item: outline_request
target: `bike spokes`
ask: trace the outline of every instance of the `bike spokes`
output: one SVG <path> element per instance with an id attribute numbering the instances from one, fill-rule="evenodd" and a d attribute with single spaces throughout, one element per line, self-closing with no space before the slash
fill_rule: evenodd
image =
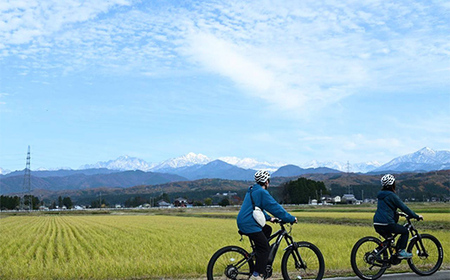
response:
<path id="1" fill-rule="evenodd" d="M 355 245 L 352 250 L 351 257 L 351 264 L 354 271 L 360 279 L 375 279 L 379 278 L 383 274 L 387 267 L 387 261 L 386 263 L 388 257 L 386 252 L 379 253 L 374 250 L 378 248 L 381 243 L 378 239 L 370 237 L 366 237 L 358 241 Z"/>
<path id="2" fill-rule="evenodd" d="M 311 244 L 305 242 L 305 243 L 300 242 L 298 248 L 288 250 L 283 257 L 282 264 L 282 270 L 284 279 L 322 279 L 324 271 L 324 264 L 323 257 L 318 248 Z"/>
<path id="3" fill-rule="evenodd" d="M 248 279 L 251 275 L 253 268 L 253 259 L 248 259 L 249 255 L 242 249 L 234 247 L 225 247 L 217 252 L 212 258 L 208 265 L 207 274 L 209 279 Z"/>
<path id="4" fill-rule="evenodd" d="M 408 251 L 412 253 L 413 257 L 407 261 L 411 269 L 416 273 L 423 276 L 431 275 L 437 271 L 441 265 L 443 260 L 443 252 L 442 247 L 440 243 L 435 237 L 428 234 L 423 234 L 420 239 L 414 239 L 408 247 Z"/>

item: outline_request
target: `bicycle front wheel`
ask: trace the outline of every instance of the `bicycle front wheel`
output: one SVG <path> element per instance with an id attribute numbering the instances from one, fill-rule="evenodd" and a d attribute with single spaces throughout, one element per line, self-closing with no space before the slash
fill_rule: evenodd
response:
<path id="1" fill-rule="evenodd" d="M 325 266 L 323 256 L 319 249 L 314 245 L 308 242 L 298 242 L 292 246 L 284 253 L 281 266 L 283 278 L 286 280 L 293 279 L 314 279 L 318 280 L 322 279 L 325 270 Z"/>
<path id="2" fill-rule="evenodd" d="M 381 256 L 374 251 L 383 243 L 377 238 L 368 236 L 361 239 L 356 243 L 352 249 L 351 256 L 351 265 L 353 270 L 358 277 L 362 279 L 368 280 L 372 280 L 377 279 L 382 276 L 386 269 L 383 262 L 388 260 L 388 255 L 385 250 Z"/>
<path id="3" fill-rule="evenodd" d="M 408 264 L 413 271 L 417 274 L 422 276 L 426 276 L 431 275 L 437 271 L 440 267 L 443 261 L 443 249 L 441 244 L 437 238 L 431 235 L 427 234 L 422 234 L 420 238 L 416 237 L 412 239 L 406 251 L 413 254 L 412 258 L 408 260 Z"/>
<path id="4" fill-rule="evenodd" d="M 244 279 L 248 280 L 252 273 L 254 268 L 253 259 L 243 248 L 235 246 L 229 246 L 218 250 L 212 257 L 208 263 L 207 272 L 207 280 L 224 279 Z"/>

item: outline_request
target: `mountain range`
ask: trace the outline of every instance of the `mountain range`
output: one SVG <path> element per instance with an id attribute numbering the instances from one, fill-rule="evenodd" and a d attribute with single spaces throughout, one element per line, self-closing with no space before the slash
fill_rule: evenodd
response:
<path id="1" fill-rule="evenodd" d="M 94 164 L 86 164 L 79 167 L 79 172 L 88 175 L 84 170 L 89 170 L 93 169 L 98 171 L 102 170 L 108 173 L 117 171 L 138 170 L 148 172 L 171 173 L 178 174 L 187 178 L 193 178 L 188 173 L 201 168 L 201 167 L 218 160 L 242 169 L 250 169 L 255 170 L 264 169 L 273 172 L 277 171 L 281 167 L 291 165 L 286 163 L 270 163 L 249 158 L 223 157 L 216 159 L 212 159 L 202 154 L 191 153 L 175 158 L 169 159 L 159 163 L 149 163 L 142 159 L 128 156 L 121 156 L 114 160 L 104 161 L 98 162 Z M 396 172 L 412 172 L 450 169 L 450 151 L 435 151 L 425 146 L 424 148 L 414 153 L 398 157 L 383 165 L 375 161 L 362 163 L 346 163 L 335 161 L 322 162 L 314 161 L 308 162 L 297 167 L 304 169 L 308 169 L 327 168 L 343 172 L 364 173 L 389 171 Z M 0 175 L 4 175 L 12 172 L 11 171 L 0 168 Z M 38 170 L 51 172 L 51 170 L 46 170 L 42 168 Z M 75 172 L 75 170 L 65 169 L 64 170 Z"/>
<path id="2" fill-rule="evenodd" d="M 115 170 L 137 170 L 168 173 L 179 172 L 184 169 L 188 170 L 197 169 L 214 161 L 218 160 L 243 169 L 251 169 L 255 170 L 264 169 L 273 172 L 277 171 L 280 167 L 290 165 L 285 163 L 275 163 L 263 162 L 248 158 L 241 159 L 236 157 L 222 157 L 214 160 L 202 154 L 196 154 L 191 152 L 183 156 L 167 160 L 157 164 L 148 163 L 141 159 L 127 156 L 123 156 L 113 160 L 84 165 L 78 169 L 104 168 Z M 425 146 L 424 148 L 414 153 L 398 157 L 383 165 L 375 161 L 362 163 L 345 163 L 334 161 L 323 162 L 313 161 L 305 163 L 298 167 L 305 169 L 327 168 L 344 172 L 355 172 L 362 173 L 388 171 L 403 172 L 442 170 L 450 168 L 450 151 L 435 151 Z"/>
<path id="3" fill-rule="evenodd" d="M 114 160 L 110 160 L 105 162 L 98 162 L 94 164 L 87 164 L 80 167 L 80 169 L 105 168 L 115 170 L 137 170 L 157 172 L 170 172 L 173 170 L 195 166 L 201 165 L 205 165 L 214 161 L 219 160 L 232 165 L 245 169 L 264 169 L 274 171 L 284 165 L 281 163 L 277 164 L 273 164 L 266 162 L 261 162 L 254 159 L 248 158 L 241 159 L 236 157 L 222 157 L 214 160 L 202 154 L 196 154 L 191 152 L 187 154 L 176 158 L 169 159 L 157 164 L 147 162 L 138 158 L 126 156 L 122 156 Z"/>
<path id="4" fill-rule="evenodd" d="M 450 151 L 435 151 L 427 147 L 426 147 L 416 152 L 395 158 L 389 162 L 371 171 L 376 172 L 388 171 L 401 172 L 408 171 L 419 172 L 439 170 L 445 170 L 450 169 Z"/>
<path id="5" fill-rule="evenodd" d="M 211 160 L 207 156 L 190 153 L 185 156 L 169 160 L 153 166 L 140 159 L 127 157 L 121 157 L 117 160 L 83 166 L 86 169 L 49 171 L 43 170 L 31 171 L 31 188 L 50 191 L 90 189 L 102 187 L 113 188 L 127 188 L 139 185 L 153 185 L 180 182 L 185 182 L 203 179 L 220 179 L 229 180 L 252 181 L 256 169 L 248 168 L 242 168 L 219 159 Z M 414 153 L 396 158 L 386 164 L 379 167 L 368 173 L 373 175 L 385 172 L 397 173 L 408 172 L 421 172 L 450 169 L 450 151 L 434 151 L 428 148 L 424 148 Z M 308 174 L 339 174 L 343 171 L 326 167 L 314 167 L 304 168 L 294 165 L 286 164 L 271 172 L 273 178 L 285 178 L 302 176 Z M 16 171 L 0 176 L 0 194 L 19 193 L 24 192 L 24 171 Z M 257 170 L 262 166 L 271 166 L 267 163 L 261 163 L 248 159 L 240 162 L 245 166 L 258 166 Z M 236 164 L 238 160 L 233 157 L 232 162 Z M 144 167 L 147 171 L 139 170 Z"/>

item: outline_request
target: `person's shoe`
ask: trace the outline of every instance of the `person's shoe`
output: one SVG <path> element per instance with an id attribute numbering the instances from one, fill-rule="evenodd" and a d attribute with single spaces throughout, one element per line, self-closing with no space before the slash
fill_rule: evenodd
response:
<path id="1" fill-rule="evenodd" d="M 264 280 L 264 278 L 260 276 L 257 276 L 253 275 L 248 279 L 251 280 Z"/>
<path id="2" fill-rule="evenodd" d="M 405 251 L 406 250 L 401 250 L 398 254 L 398 258 L 401 259 L 407 259 L 412 258 L 412 254 Z"/>

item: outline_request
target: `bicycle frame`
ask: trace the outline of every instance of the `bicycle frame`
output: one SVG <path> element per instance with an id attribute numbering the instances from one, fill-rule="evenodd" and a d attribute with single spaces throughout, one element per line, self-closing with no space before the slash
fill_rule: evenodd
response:
<path id="1" fill-rule="evenodd" d="M 379 265 L 374 262 L 372 266 L 389 267 L 392 265 L 396 265 L 400 263 L 402 259 L 398 259 L 395 254 L 393 248 L 396 239 L 399 234 L 394 234 L 387 238 L 382 241 L 381 246 L 375 249 L 376 253 L 376 258 L 377 256 L 382 264 L 383 265 Z M 400 215 L 406 218 L 406 222 L 404 225 L 408 230 L 411 234 L 411 237 L 408 242 L 409 242 L 414 238 L 418 238 L 419 242 L 415 244 L 420 244 L 421 248 L 417 248 L 421 253 L 426 254 L 423 256 L 427 256 L 427 254 L 423 248 L 424 248 L 421 237 L 418 231 L 411 222 L 411 218 L 403 214 Z M 388 259 L 381 258 L 386 251 L 389 255 Z"/>
<path id="2" fill-rule="evenodd" d="M 266 270 L 266 278 L 270 277 L 272 273 L 272 265 L 274 261 L 280 245 L 283 239 L 285 240 L 288 246 L 284 250 L 284 251 L 293 246 L 295 254 L 293 255 L 297 268 L 305 268 L 306 266 L 299 253 L 297 249 L 296 244 L 291 236 L 284 226 L 284 223 L 279 223 L 281 227 L 278 231 L 271 235 L 268 239 L 269 243 L 275 239 L 275 240 L 270 246 L 271 250 L 270 251 L 267 265 Z M 255 251 L 255 245 L 253 241 L 249 239 L 251 244 L 252 250 L 247 259 L 248 260 L 252 259 L 256 254 Z"/>

